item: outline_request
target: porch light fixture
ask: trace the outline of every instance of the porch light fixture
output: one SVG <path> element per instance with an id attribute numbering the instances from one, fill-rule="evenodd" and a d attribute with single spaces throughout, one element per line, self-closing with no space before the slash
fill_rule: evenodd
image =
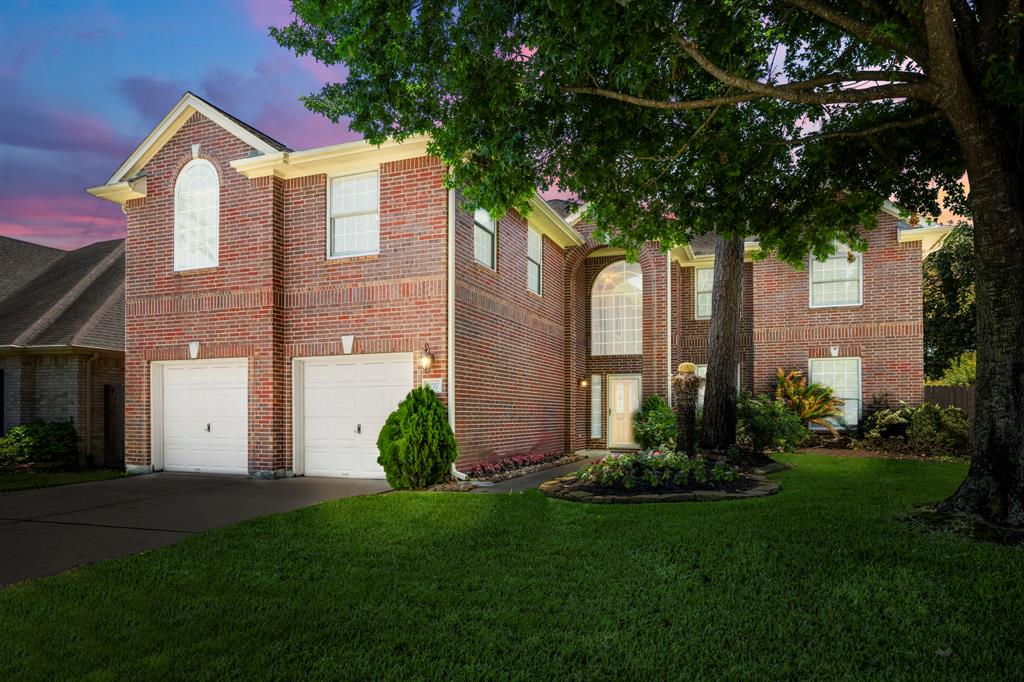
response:
<path id="1" fill-rule="evenodd" d="M 429 370 L 433 363 L 435 358 L 429 347 L 429 344 L 425 344 L 424 347 L 423 352 L 420 358 L 420 365 L 425 370 Z"/>
<path id="2" fill-rule="evenodd" d="M 589 381 L 585 378 L 581 378 L 579 381 L 579 385 L 581 388 L 585 388 L 589 385 Z"/>
<path id="3" fill-rule="evenodd" d="M 190 359 L 197 359 L 199 352 L 199 341 L 189 341 L 188 344 L 188 353 Z"/>

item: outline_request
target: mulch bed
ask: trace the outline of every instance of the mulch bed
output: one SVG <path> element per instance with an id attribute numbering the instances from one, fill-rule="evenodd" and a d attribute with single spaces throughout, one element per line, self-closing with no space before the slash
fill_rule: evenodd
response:
<path id="1" fill-rule="evenodd" d="M 739 481 L 722 483 L 720 489 L 686 489 L 672 490 L 663 488 L 657 491 L 625 490 L 604 490 L 580 483 L 573 474 L 546 482 L 540 485 L 539 490 L 547 496 L 575 502 L 602 504 L 656 503 L 671 502 L 714 501 L 736 499 L 746 499 L 776 494 L 781 488 L 781 484 L 758 475 L 743 476 Z"/>
<path id="2" fill-rule="evenodd" d="M 485 478 L 474 478 L 464 481 L 453 480 L 427 487 L 426 491 L 441 492 L 468 492 L 478 487 L 479 482 L 497 483 L 503 481 L 587 459 L 587 455 L 573 454 L 568 454 L 561 457 L 553 459 L 537 464 L 504 471 Z"/>

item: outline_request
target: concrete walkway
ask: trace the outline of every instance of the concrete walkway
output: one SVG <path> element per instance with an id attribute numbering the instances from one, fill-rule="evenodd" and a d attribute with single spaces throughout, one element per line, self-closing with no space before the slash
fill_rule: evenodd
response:
<path id="1" fill-rule="evenodd" d="M 311 478 L 260 480 L 229 476 L 161 473 L 150 475 L 4 493 L 0 493 L 0 585 L 62 572 L 75 566 L 127 555 L 171 544 L 199 532 L 266 515 L 280 513 L 334 499 L 387 491 L 387 481 Z"/>
<path id="2" fill-rule="evenodd" d="M 519 492 L 536 488 L 546 481 L 563 476 L 576 471 L 585 465 L 597 460 L 599 456 L 593 456 L 582 460 L 535 472 L 523 476 L 502 481 L 490 486 L 475 488 L 469 492 L 486 494 Z"/>

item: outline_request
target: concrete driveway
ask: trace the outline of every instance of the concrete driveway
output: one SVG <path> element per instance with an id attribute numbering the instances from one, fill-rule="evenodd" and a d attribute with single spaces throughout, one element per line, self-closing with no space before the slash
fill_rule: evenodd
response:
<path id="1" fill-rule="evenodd" d="M 257 480 L 243 477 L 161 473 L 149 475 L 0 494 L 0 585 L 58 573 L 79 565 L 122 556 L 172 544 L 189 535 L 253 518 L 287 511 L 334 499 L 381 492 L 389 489 L 385 481 L 313 478 L 303 477 L 279 480 Z"/>

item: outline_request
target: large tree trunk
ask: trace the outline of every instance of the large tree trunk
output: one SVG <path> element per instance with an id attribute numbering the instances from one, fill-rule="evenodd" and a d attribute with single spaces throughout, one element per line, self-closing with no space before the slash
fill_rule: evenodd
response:
<path id="1" fill-rule="evenodd" d="M 1022 202 L 1024 175 L 1007 157 L 1012 144 L 1001 150 L 991 142 L 1001 138 L 994 121 L 957 130 L 966 159 L 970 184 L 970 203 L 975 235 L 977 342 L 976 410 L 973 427 L 973 454 L 967 477 L 955 494 L 941 504 L 939 509 L 977 515 L 992 523 L 1024 528 L 1024 208 Z"/>
<path id="2" fill-rule="evenodd" d="M 742 237 L 727 239 L 719 235 L 716 240 L 715 262 L 709 337 L 709 360 L 707 370 L 703 414 L 701 421 L 700 444 L 703 449 L 724 451 L 734 444 L 736 439 L 736 425 L 737 367 L 740 361 L 739 337 L 744 275 L 743 271 L 744 241 Z"/>

